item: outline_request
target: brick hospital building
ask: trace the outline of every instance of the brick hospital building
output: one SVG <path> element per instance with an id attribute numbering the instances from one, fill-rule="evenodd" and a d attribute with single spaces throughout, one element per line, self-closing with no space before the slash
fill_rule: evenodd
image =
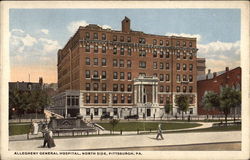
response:
<path id="1" fill-rule="evenodd" d="M 133 31 L 130 26 L 130 19 L 126 17 L 122 21 L 122 31 L 108 29 L 104 29 L 97 25 L 91 24 L 85 27 L 80 26 L 76 33 L 70 39 L 64 47 L 58 51 L 58 88 L 60 93 L 54 97 L 55 103 L 54 112 L 65 115 L 75 116 L 80 113 L 85 118 L 90 118 L 92 115 L 94 119 L 99 119 L 102 114 L 109 114 L 116 117 L 121 118 L 128 115 L 137 115 L 141 118 L 151 119 L 156 118 L 161 118 L 164 114 L 164 106 L 168 100 L 173 106 L 173 114 L 178 114 L 178 108 L 174 102 L 175 98 L 180 94 L 185 94 L 189 96 L 190 108 L 186 114 L 197 115 L 197 86 L 196 82 L 197 70 L 197 64 L 196 66 L 197 57 L 196 38 L 157 35 L 149 34 L 139 31 Z"/>

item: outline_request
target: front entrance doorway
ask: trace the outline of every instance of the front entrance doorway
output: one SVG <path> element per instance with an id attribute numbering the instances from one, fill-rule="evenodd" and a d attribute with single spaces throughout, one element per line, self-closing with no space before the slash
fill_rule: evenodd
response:
<path id="1" fill-rule="evenodd" d="M 150 117 L 151 115 L 151 109 L 147 109 L 147 117 Z"/>

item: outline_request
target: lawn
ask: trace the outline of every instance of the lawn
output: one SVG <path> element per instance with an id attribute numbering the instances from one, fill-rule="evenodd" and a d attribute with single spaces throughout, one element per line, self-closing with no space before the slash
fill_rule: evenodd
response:
<path id="1" fill-rule="evenodd" d="M 9 134 L 10 136 L 15 135 L 25 134 L 29 132 L 30 128 L 30 123 L 28 124 L 23 124 L 19 125 L 17 124 L 13 124 L 9 125 Z"/>
<path id="2" fill-rule="evenodd" d="M 156 130 L 158 129 L 158 126 L 159 122 L 121 122 L 117 124 L 114 129 L 116 131 L 121 131 L 119 130 L 126 131 L 135 131 L 140 130 L 138 131 L 143 131 Z M 162 125 L 162 130 L 167 130 L 178 129 L 189 128 L 201 126 L 201 124 L 193 123 L 161 123 Z M 112 130 L 112 128 L 111 124 L 107 123 L 97 123 L 106 129 L 107 130 Z"/>

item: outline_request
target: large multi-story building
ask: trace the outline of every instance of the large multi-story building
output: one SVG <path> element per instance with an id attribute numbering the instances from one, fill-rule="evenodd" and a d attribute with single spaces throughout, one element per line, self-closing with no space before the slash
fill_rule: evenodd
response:
<path id="1" fill-rule="evenodd" d="M 151 119 L 152 118 L 161 118 L 164 114 L 164 106 L 169 100 L 173 107 L 173 115 L 179 112 L 178 108 L 175 104 L 175 97 L 181 94 L 185 94 L 189 96 L 190 106 L 187 114 L 197 114 L 197 79 L 197 57 L 196 38 L 155 35 L 131 30 L 130 25 L 130 19 L 126 17 L 122 22 L 122 30 L 118 31 L 109 29 L 104 29 L 97 25 L 91 24 L 85 27 L 80 26 L 77 31 L 64 47 L 58 51 L 58 89 L 60 93 L 54 98 L 55 102 L 54 111 L 60 114 L 73 116 L 80 114 L 87 118 L 100 118 L 101 115 L 106 113 L 121 118 L 128 115 L 137 115 L 141 118 Z"/>

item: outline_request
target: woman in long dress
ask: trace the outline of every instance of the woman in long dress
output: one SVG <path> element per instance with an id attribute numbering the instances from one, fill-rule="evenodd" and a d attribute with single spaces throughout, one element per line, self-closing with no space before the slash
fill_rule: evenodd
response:
<path id="1" fill-rule="evenodd" d="M 54 142 L 53 135 L 53 133 L 50 129 L 49 131 L 48 142 L 48 148 L 55 147 L 56 146 Z"/>

